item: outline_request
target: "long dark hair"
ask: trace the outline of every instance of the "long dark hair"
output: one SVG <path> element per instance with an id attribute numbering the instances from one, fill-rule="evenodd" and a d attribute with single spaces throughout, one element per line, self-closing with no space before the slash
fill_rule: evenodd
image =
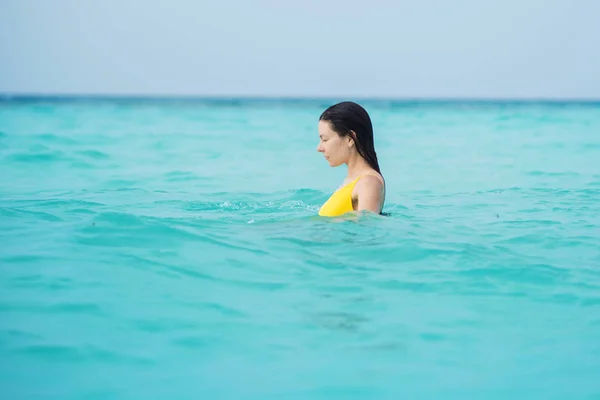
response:
<path id="1" fill-rule="evenodd" d="M 374 146 L 373 129 L 371 120 L 366 110 L 357 103 L 349 101 L 344 101 L 333 105 L 327 108 L 321 115 L 319 119 L 330 123 L 333 130 L 341 136 L 351 136 L 354 140 L 358 152 L 374 170 L 381 174 L 376 153 Z"/>

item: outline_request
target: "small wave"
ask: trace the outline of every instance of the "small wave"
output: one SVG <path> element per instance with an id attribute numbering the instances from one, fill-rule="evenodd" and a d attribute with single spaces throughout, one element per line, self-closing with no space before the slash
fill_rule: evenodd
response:
<path id="1" fill-rule="evenodd" d="M 202 177 L 190 171 L 172 171 L 165 174 L 165 177 L 168 182 L 183 182 L 198 181 L 211 180 L 211 178 Z"/>
<path id="2" fill-rule="evenodd" d="M 75 314 L 101 316 L 105 316 L 105 314 L 97 304 L 90 302 L 67 302 L 50 305 L 46 304 L 12 302 L 2 307 L 3 311 L 21 312 L 25 311 L 38 314 L 50 314 L 54 315 Z M 47 285 L 37 287 L 38 290 L 49 289 Z M 19 288 L 20 286 L 11 285 L 11 288 Z"/>
<path id="3" fill-rule="evenodd" d="M 64 220 L 58 216 L 48 212 L 27 210 L 12 208 L 0 207 L 0 215 L 5 217 L 20 218 L 30 218 L 34 220 L 42 220 L 50 222 L 60 222 Z"/>
<path id="4" fill-rule="evenodd" d="M 233 308 L 229 306 L 223 304 L 212 302 L 206 302 L 196 306 L 196 308 L 200 308 L 206 310 L 216 311 L 219 315 L 228 317 L 241 318 L 247 318 L 248 314 L 237 308 Z"/>
<path id="5" fill-rule="evenodd" d="M 81 220 L 89 215 L 94 215 L 102 211 L 105 206 L 101 203 L 81 200 L 74 200 L 55 198 L 50 199 L 28 200 L 16 200 L 6 201 L 7 207 L 0 207 L 0 216 L 13 219 L 15 223 L 8 226 L 17 226 L 23 223 L 18 221 L 32 221 L 65 222 L 69 222 L 75 219 Z"/>
<path id="6" fill-rule="evenodd" d="M 105 160 L 110 158 L 111 157 L 107 154 L 98 150 L 81 150 L 83 151 L 78 151 L 77 154 L 93 160 Z"/>
<path id="7" fill-rule="evenodd" d="M 255 214 L 259 216 L 263 214 L 267 214 L 272 215 L 278 213 L 282 213 L 296 211 L 302 211 L 313 212 L 317 210 L 317 206 L 308 204 L 300 200 L 288 200 L 283 202 L 271 201 L 256 201 L 252 202 L 238 201 L 197 202 L 190 202 L 184 208 L 189 211 L 199 212 L 206 211 L 221 211 L 238 215 L 245 214 Z"/>
<path id="8" fill-rule="evenodd" d="M 149 272 L 169 278 L 178 278 L 185 277 L 202 280 L 210 281 L 214 281 L 215 277 L 191 267 L 178 265 L 174 263 L 164 262 L 149 256 L 145 257 L 138 256 L 131 254 L 123 254 L 118 258 L 126 265 L 131 268 L 139 269 L 147 273 Z"/>
<path id="9" fill-rule="evenodd" d="M 140 190 L 140 188 L 136 187 L 139 183 L 139 182 L 131 180 L 121 179 L 113 179 L 106 181 L 103 185 L 104 188 L 103 191 L 109 191 L 110 189 L 131 190 Z"/>
<path id="10" fill-rule="evenodd" d="M 71 168 L 75 170 L 78 169 L 90 170 L 94 170 L 98 167 L 97 166 L 91 163 L 85 161 L 79 160 L 70 163 Z"/>
<path id="11" fill-rule="evenodd" d="M 73 207 L 93 208 L 105 205 L 102 203 L 70 198 L 69 199 L 70 193 L 65 193 L 63 198 L 50 198 L 28 199 L 16 199 L 5 202 L 8 206 L 21 209 L 36 208 L 47 208 L 68 209 Z"/>
<path id="12" fill-rule="evenodd" d="M 501 282 L 531 283 L 533 284 L 546 285 L 567 279 L 571 275 L 568 270 L 548 264 L 536 264 L 528 263 L 522 267 L 506 265 L 507 266 L 492 266 L 484 268 L 469 268 L 457 272 L 458 275 L 480 279 L 485 278 L 492 279 Z"/>
<path id="13" fill-rule="evenodd" d="M 17 255 L 0 256 L 0 260 L 8 264 L 9 262 L 10 264 L 35 263 L 47 259 L 47 257 L 43 257 L 38 255 L 26 254 L 21 254 Z M 30 279 L 29 277 L 20 277 L 21 280 Z"/>
<path id="14" fill-rule="evenodd" d="M 47 150 L 49 151 L 31 152 L 20 152 L 11 154 L 5 157 L 8 161 L 22 163 L 41 164 L 63 162 L 70 162 L 74 160 L 72 158 L 62 151 L 58 150 Z"/>
<path id="15" fill-rule="evenodd" d="M 51 133 L 45 133 L 43 134 L 34 135 L 34 139 L 49 143 L 55 144 L 68 145 L 73 145 L 78 143 L 76 140 L 70 137 L 62 135 L 58 135 Z"/>
<path id="16" fill-rule="evenodd" d="M 154 319 L 135 319 L 130 321 L 130 325 L 137 330 L 153 333 L 163 333 L 170 332 L 176 330 L 182 330 L 195 329 L 199 326 L 195 323 L 176 320 L 160 321 L 160 322 Z"/>
<path id="17" fill-rule="evenodd" d="M 214 245 L 223 249 L 238 250 L 258 254 L 265 254 L 266 252 L 257 247 L 246 244 L 240 239 L 236 243 L 224 238 L 219 238 L 219 229 L 224 230 L 228 226 L 217 221 L 204 219 L 198 220 L 183 219 L 185 222 L 171 218 L 143 216 L 124 212 L 100 212 L 91 222 L 80 228 L 75 237 L 77 243 L 90 246 L 125 248 L 151 248 L 157 245 L 181 245 L 186 242 L 194 242 Z"/>
<path id="18" fill-rule="evenodd" d="M 338 311 L 340 312 L 325 312 L 311 313 L 306 316 L 309 323 L 329 329 L 350 332 L 359 331 L 370 324 L 371 319 L 358 313 Z"/>
<path id="19" fill-rule="evenodd" d="M 54 304 L 54 305 L 45 307 L 45 312 L 61 315 L 68 314 L 80 314 L 88 316 L 92 315 L 97 316 L 106 316 L 106 313 L 103 312 L 99 305 L 92 302 L 62 302 L 64 303 Z"/>
<path id="20" fill-rule="evenodd" d="M 600 149 L 600 142 L 595 142 L 597 143 L 585 143 L 581 144 L 581 148 L 583 149 L 590 150 L 595 150 Z"/>
<path id="21" fill-rule="evenodd" d="M 31 345 L 19 346 L 11 352 L 40 359 L 43 359 L 53 363 L 62 362 L 94 362 L 107 363 L 113 365 L 119 365 L 125 362 L 146 365 L 151 365 L 154 363 L 148 358 L 129 355 L 125 353 L 106 350 L 92 346 L 63 345 L 55 344 L 40 344 L 36 345 Z"/>
<path id="22" fill-rule="evenodd" d="M 203 335 L 191 335 L 187 335 L 182 337 L 178 337 L 171 340 L 171 343 L 176 346 L 183 348 L 192 349 L 208 348 L 212 348 L 215 344 L 221 342 L 216 338 L 208 338 Z"/>
<path id="23" fill-rule="evenodd" d="M 37 340 L 44 339 L 40 335 L 35 333 L 19 329 L 9 329 L 1 333 L 4 333 L 10 337 L 20 339 L 24 339 Z"/>
<path id="24" fill-rule="evenodd" d="M 540 177 L 544 176 L 551 177 L 577 177 L 581 176 L 581 174 L 574 172 L 553 172 L 547 171 L 533 170 L 535 171 L 531 171 L 527 172 L 527 175 L 531 176 Z"/>

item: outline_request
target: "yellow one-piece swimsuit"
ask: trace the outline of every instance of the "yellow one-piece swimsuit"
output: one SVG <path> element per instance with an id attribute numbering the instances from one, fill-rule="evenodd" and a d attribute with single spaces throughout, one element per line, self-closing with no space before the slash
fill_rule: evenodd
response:
<path id="1" fill-rule="evenodd" d="M 334 192 L 331 196 L 322 206 L 319 211 L 318 215 L 328 217 L 339 216 L 348 212 L 354 211 L 352 200 L 352 193 L 355 186 L 360 177 L 357 177 L 356 179 Z"/>

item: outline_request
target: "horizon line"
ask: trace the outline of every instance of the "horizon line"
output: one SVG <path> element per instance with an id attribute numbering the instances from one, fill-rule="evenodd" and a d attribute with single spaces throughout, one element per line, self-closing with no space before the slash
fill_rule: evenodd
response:
<path id="1" fill-rule="evenodd" d="M 291 100 L 320 101 L 346 99 L 353 99 L 357 101 L 380 101 L 403 102 L 411 101 L 440 102 L 589 102 L 593 103 L 600 102 L 600 97 L 553 97 L 533 96 L 509 97 L 445 96 L 374 96 L 352 95 L 267 95 L 249 94 L 245 95 L 239 94 L 157 94 L 111 93 L 60 93 L 6 92 L 0 91 L 0 100 L 17 100 L 21 99 L 28 100 L 42 99 L 65 100 L 182 100 L 246 100 L 280 101 Z"/>

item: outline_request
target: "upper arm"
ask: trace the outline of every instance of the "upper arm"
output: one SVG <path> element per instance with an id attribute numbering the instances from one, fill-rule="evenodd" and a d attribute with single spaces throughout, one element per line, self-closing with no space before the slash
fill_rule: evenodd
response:
<path id="1" fill-rule="evenodd" d="M 383 191 L 383 184 L 376 176 L 365 176 L 358 181 L 355 188 L 357 199 L 357 211 L 367 210 L 379 214 L 382 201 Z"/>

